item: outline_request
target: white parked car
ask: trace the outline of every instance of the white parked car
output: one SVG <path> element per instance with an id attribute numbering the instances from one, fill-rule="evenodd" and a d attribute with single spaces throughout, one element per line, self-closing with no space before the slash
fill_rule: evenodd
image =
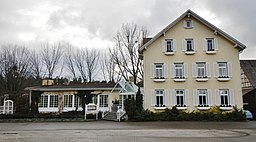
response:
<path id="1" fill-rule="evenodd" d="M 253 116 L 251 112 L 248 110 L 244 110 L 244 113 L 247 120 L 253 120 Z"/>

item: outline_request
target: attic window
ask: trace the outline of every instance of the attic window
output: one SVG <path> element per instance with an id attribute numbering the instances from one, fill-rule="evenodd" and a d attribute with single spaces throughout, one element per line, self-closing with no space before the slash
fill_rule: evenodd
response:
<path id="1" fill-rule="evenodd" d="M 193 28 L 192 20 L 185 20 L 184 23 L 184 28 L 190 29 L 188 28 Z"/>

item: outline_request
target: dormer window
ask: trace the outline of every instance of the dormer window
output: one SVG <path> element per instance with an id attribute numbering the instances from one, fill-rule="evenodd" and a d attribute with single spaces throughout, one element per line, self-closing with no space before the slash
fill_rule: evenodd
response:
<path id="1" fill-rule="evenodd" d="M 189 29 L 189 28 L 193 28 L 192 20 L 185 20 L 184 23 L 184 28 Z"/>

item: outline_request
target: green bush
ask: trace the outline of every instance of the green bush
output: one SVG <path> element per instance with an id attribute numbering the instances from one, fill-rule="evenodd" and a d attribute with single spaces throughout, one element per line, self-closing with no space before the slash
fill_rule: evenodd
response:
<path id="1" fill-rule="evenodd" d="M 198 111 L 188 112 L 179 110 L 175 107 L 171 108 L 173 109 L 166 109 L 163 111 L 154 113 L 148 110 L 144 110 L 140 112 L 135 112 L 137 113 L 132 116 L 134 117 L 129 117 L 129 120 L 134 121 L 159 121 L 157 120 L 164 121 L 243 121 L 245 120 L 245 116 L 243 115 L 243 111 L 238 109 L 235 107 L 233 111 L 228 112 L 224 111 L 222 111 L 217 107 L 213 107 L 209 110 L 205 111 Z"/>

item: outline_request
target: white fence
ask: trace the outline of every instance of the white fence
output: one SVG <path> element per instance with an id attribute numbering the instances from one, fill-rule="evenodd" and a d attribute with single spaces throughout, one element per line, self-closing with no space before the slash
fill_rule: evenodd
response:
<path id="1" fill-rule="evenodd" d="M 0 114 L 13 114 L 13 101 L 11 100 L 6 100 L 5 99 L 4 104 L 3 106 L 0 106 Z"/>

